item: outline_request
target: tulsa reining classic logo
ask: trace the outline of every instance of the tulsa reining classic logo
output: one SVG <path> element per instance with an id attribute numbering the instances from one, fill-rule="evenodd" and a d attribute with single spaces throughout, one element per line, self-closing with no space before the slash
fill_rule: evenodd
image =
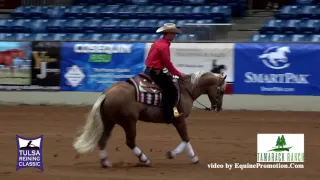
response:
<path id="1" fill-rule="evenodd" d="M 37 169 L 43 170 L 42 152 L 43 136 L 42 136 L 35 138 L 24 138 L 20 136 L 17 135 L 16 137 L 18 154 L 16 171 L 17 170 L 18 171 L 20 169 L 30 167 L 39 168 Z"/>
<path id="2" fill-rule="evenodd" d="M 304 134 L 258 134 L 257 137 L 257 162 L 304 162 Z"/>
<path id="3" fill-rule="evenodd" d="M 286 68 L 290 66 L 290 63 L 288 63 L 288 59 L 286 55 L 286 53 L 290 53 L 291 52 L 289 47 L 287 46 L 283 46 L 285 47 L 273 47 L 269 48 L 263 52 L 263 54 L 258 56 L 266 66 L 272 69 L 282 69 Z"/>

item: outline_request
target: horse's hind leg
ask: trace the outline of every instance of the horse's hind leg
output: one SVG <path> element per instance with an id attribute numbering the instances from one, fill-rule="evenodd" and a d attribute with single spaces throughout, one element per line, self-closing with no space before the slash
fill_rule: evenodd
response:
<path id="1" fill-rule="evenodd" d="M 104 119 L 104 131 L 100 139 L 98 144 L 100 152 L 100 159 L 101 167 L 104 168 L 111 167 L 112 165 L 110 161 L 108 159 L 108 154 L 106 150 L 106 148 L 107 142 L 111 135 L 113 129 L 115 125 L 112 121 Z"/>
<path id="2" fill-rule="evenodd" d="M 136 121 L 131 121 L 129 120 L 124 123 L 121 124 L 125 132 L 126 136 L 126 143 L 128 147 L 132 150 L 134 154 L 138 157 L 139 161 L 143 163 L 144 165 L 149 166 L 151 165 L 151 163 L 149 159 L 147 157 L 136 145 Z"/>

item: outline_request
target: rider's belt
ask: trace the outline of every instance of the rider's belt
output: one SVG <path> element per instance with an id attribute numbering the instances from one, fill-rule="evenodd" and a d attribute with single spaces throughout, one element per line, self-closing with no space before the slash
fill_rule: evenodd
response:
<path id="1" fill-rule="evenodd" d="M 159 75 L 162 71 L 162 69 L 158 69 L 147 67 L 146 66 L 147 71 L 151 72 L 151 71 L 155 72 L 156 75 Z"/>

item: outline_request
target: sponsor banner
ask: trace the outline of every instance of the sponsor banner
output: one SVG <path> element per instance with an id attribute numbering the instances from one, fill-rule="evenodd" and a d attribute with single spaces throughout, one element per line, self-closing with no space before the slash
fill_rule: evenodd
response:
<path id="1" fill-rule="evenodd" d="M 231 94 L 232 88 L 232 84 L 234 80 L 234 43 L 172 43 L 170 47 L 171 55 L 171 59 L 175 67 L 181 72 L 187 74 L 193 73 L 199 71 L 203 71 L 217 73 L 223 73 L 227 75 L 227 79 L 228 85 L 226 91 L 227 94 Z M 148 52 L 152 44 L 150 42 L 147 47 L 147 52 Z"/>
<path id="2" fill-rule="evenodd" d="M 0 42 L 0 90 L 22 90 L 31 88 L 31 67 L 32 63 L 31 59 L 31 42 Z"/>
<path id="3" fill-rule="evenodd" d="M 78 42 L 68 42 L 62 44 L 61 54 L 62 58 L 61 77 L 61 90 L 68 91 L 76 91 L 99 92 L 103 91 L 110 87 L 113 84 L 117 82 L 124 81 L 136 75 L 144 70 L 145 43 L 122 43 Z"/>
<path id="4" fill-rule="evenodd" d="M 252 94 L 275 95 L 320 95 L 320 72 L 318 68 L 320 64 L 318 57 L 320 57 L 320 46 L 316 44 L 284 44 L 240 43 L 235 45 L 235 82 L 233 92 L 236 94 Z"/>
<path id="5" fill-rule="evenodd" d="M 42 90 L 46 90 L 44 89 L 51 90 L 56 89 L 57 91 L 60 87 L 60 63 L 61 55 L 60 57 L 61 42 L 36 41 L 32 43 L 32 85 L 41 87 Z"/>

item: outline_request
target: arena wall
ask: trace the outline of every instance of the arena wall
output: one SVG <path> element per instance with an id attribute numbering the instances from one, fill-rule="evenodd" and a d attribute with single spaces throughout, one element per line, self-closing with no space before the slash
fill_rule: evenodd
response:
<path id="1" fill-rule="evenodd" d="M 225 95 L 224 102 L 224 109 L 233 110 L 268 110 L 291 111 L 320 111 L 320 98 L 315 96 L 272 96 L 250 95 Z M 0 92 L 0 103 L 8 105 L 26 104 L 35 105 L 92 105 L 100 93 L 76 92 Z M 203 104 L 209 106 L 210 103 L 207 96 L 202 96 L 197 100 Z M 201 108 L 203 107 L 196 102 L 194 104 L 195 107 Z"/>

